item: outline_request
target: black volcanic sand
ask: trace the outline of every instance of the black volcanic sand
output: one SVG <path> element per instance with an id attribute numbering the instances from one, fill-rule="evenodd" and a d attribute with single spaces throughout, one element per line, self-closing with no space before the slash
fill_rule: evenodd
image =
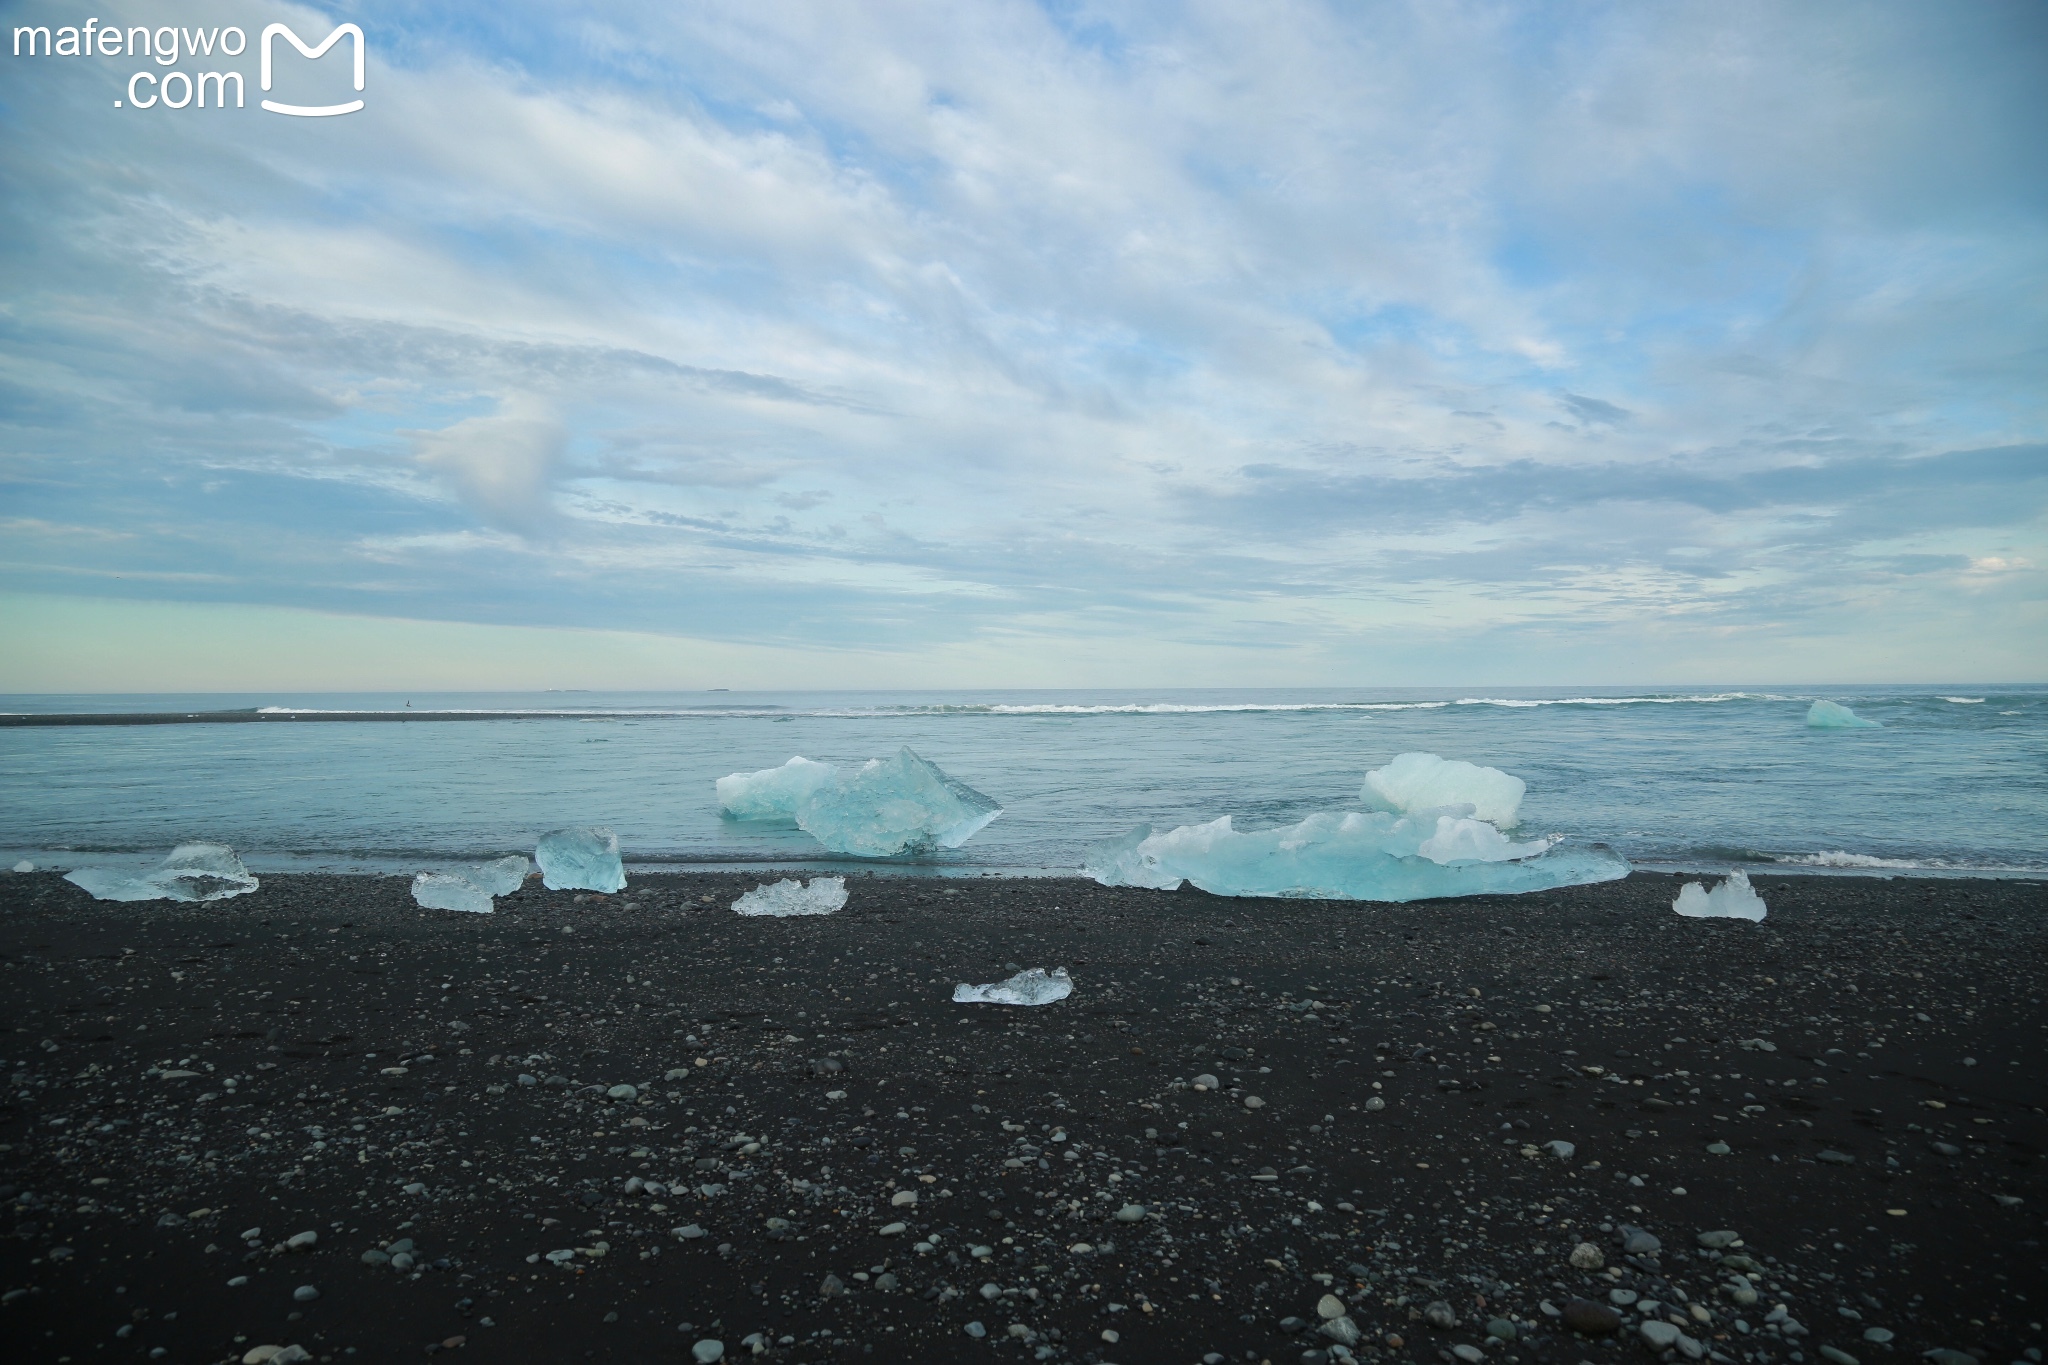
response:
<path id="1" fill-rule="evenodd" d="M 617 898 L 522 889 L 490 917 L 418 910 L 403 879 L 278 875 L 253 895 L 210 905 L 100 905 L 49 873 L 0 878 L 0 993 L 11 1030 L 0 1164 L 11 1234 L 0 1240 L 1 1336 L 13 1361 L 238 1361 L 291 1345 L 281 1359 L 390 1361 L 453 1350 L 504 1360 L 687 1361 L 722 1344 L 728 1359 L 1193 1362 L 1344 1359 L 1423 1361 L 1563 1362 L 1692 1358 L 1750 1362 L 2036 1360 L 2044 1339 L 2043 888 L 2037 883 L 1767 877 L 1765 924 L 1679 919 L 1667 876 L 1545 894 L 1396 906 L 1218 899 L 1043 880 L 852 878 L 850 905 L 832 918 L 744 919 L 727 908 L 752 875 L 644 875 Z M 953 1005 L 951 986 L 1054 963 L 1073 969 L 1074 996 L 1046 1008 Z M 1615 1335 L 1581 1335 L 1568 1322 L 1627 1292 Z"/>

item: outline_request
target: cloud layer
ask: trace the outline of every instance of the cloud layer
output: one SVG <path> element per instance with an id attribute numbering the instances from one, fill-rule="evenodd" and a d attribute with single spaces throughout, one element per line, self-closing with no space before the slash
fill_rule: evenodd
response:
<path id="1" fill-rule="evenodd" d="M 370 36 L 365 111 L 317 122 L 236 109 L 116 110 L 132 60 L 9 57 L 0 249 L 11 283 L 0 328 L 6 591 L 653 633 L 776 652 L 898 657 L 901 682 L 1510 682 L 1876 676 L 2040 677 L 2047 642 L 2048 430 L 2042 413 L 2048 193 L 2037 60 L 2048 26 L 2037 6 L 1261 4 L 607 5 L 602 19 L 513 4 L 482 21 L 393 4 L 260 12 L 206 0 L 179 20 L 248 28 L 282 16 L 311 39 L 345 16 Z M 287 75 L 316 97 L 344 56 Z M 26 4 L 12 24 L 78 22 L 58 6 Z"/>

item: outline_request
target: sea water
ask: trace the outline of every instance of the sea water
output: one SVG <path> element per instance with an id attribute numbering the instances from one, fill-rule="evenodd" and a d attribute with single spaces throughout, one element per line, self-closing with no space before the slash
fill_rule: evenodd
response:
<path id="1" fill-rule="evenodd" d="M 1412 750 L 1498 767 L 1527 781 L 1520 833 L 1611 845 L 1641 867 L 2039 875 L 2048 871 L 2048 686 L 1631 690 L 1363 689 L 886 693 L 653 693 L 0 697 L 0 713 L 180 714 L 259 709 L 281 719 L 257 722 L 0 727 L 0 857 L 60 868 L 127 858 L 145 868 L 182 840 L 231 843 L 254 870 L 415 871 L 532 850 L 540 833 L 575 824 L 611 827 L 630 865 L 865 866 L 830 856 L 794 825 L 721 819 L 715 780 L 801 756 L 846 766 L 911 748 L 1000 803 L 1004 813 L 963 848 L 884 865 L 952 874 L 1073 872 L 1088 845 L 1148 823 L 1163 829 L 1229 815 L 1246 831 L 1295 822 L 1314 812 L 1356 809 L 1364 773 Z M 1804 722 L 1816 697 L 1842 702 L 1883 728 L 1821 731 Z M 412 715 L 404 721 L 317 718 L 347 712 Z"/>

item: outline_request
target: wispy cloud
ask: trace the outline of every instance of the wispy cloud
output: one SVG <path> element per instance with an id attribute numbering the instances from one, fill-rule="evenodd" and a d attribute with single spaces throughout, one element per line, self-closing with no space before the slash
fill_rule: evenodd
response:
<path id="1" fill-rule="evenodd" d="M 609 5 L 602 20 L 516 3 L 485 19 L 373 2 L 348 8 L 370 37 L 368 108 L 341 120 L 115 109 L 121 62 L 12 58 L 0 140 L 0 464 L 8 545 L 0 588 L 673 633 L 762 646 L 890 652 L 915 683 L 921 659 L 974 657 L 1043 682 L 1053 657 L 1090 682 L 1101 640 L 1143 640 L 1173 665 L 1159 680 L 1311 679 L 1556 678 L 1561 660 L 1637 680 L 1715 660 L 1721 676 L 1769 676 L 1793 631 L 1831 639 L 1844 669 L 1896 670 L 1900 631 L 1979 640 L 1984 669 L 2038 674 L 2048 515 L 2042 291 L 2048 284 L 2048 152 L 2033 134 L 2045 20 L 2034 7 L 1425 4 L 1075 7 L 982 0 L 936 10 L 787 4 Z M 232 0 L 192 0 L 192 23 L 258 23 Z M 70 23 L 54 4 L 26 3 L 12 23 Z M 284 6 L 307 33 L 331 21 Z"/>

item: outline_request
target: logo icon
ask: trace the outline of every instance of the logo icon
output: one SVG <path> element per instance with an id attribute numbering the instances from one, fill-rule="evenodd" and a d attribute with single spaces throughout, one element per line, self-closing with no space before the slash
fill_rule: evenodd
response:
<path id="1" fill-rule="evenodd" d="M 272 66 L 273 38 L 281 35 L 304 57 L 316 61 L 346 35 L 354 41 L 353 88 L 362 92 L 365 82 L 365 42 L 362 30 L 354 22 L 337 26 L 317 47 L 309 47 L 284 23 L 271 23 L 261 34 L 260 88 L 267 93 L 272 87 Z M 356 112 L 364 107 L 363 99 L 327 106 L 306 106 L 283 103 L 265 98 L 260 106 L 269 112 L 300 117 L 328 117 Z"/>

